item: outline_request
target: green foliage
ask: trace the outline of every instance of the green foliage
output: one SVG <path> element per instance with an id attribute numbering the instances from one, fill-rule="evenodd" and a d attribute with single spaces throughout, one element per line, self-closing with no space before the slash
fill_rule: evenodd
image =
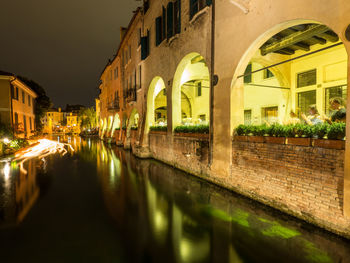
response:
<path id="1" fill-rule="evenodd" d="M 248 126 L 246 125 L 241 124 L 241 125 L 238 126 L 235 130 L 235 134 L 239 136 L 242 136 L 247 135 L 248 130 Z"/>
<path id="2" fill-rule="evenodd" d="M 330 125 L 326 123 L 322 123 L 324 124 L 319 124 L 312 126 L 312 133 L 318 137 L 316 138 L 322 139 L 327 135 L 329 127 L 330 127 Z"/>
<path id="3" fill-rule="evenodd" d="M 151 126 L 150 129 L 152 131 L 167 131 L 167 126 Z"/>
<path id="4" fill-rule="evenodd" d="M 344 138 L 346 134 L 346 124 L 341 122 L 342 123 L 333 123 L 331 126 L 330 124 L 327 133 L 328 140 L 329 139 L 340 140 L 344 139 Z"/>
<path id="5" fill-rule="evenodd" d="M 134 126 L 133 127 L 132 125 L 131 130 L 138 130 L 138 127 Z"/>
<path id="6" fill-rule="evenodd" d="M 246 125 L 240 124 L 235 130 L 235 135 L 244 136 L 252 135 L 257 136 L 285 137 L 311 138 L 314 137 L 320 138 L 324 138 L 340 140 L 344 139 L 346 133 L 345 129 L 347 124 L 343 123 L 334 123 L 330 125 L 325 123 L 323 124 L 318 124 L 313 126 L 305 124 L 294 124 L 288 125 L 274 124 L 270 126 L 262 125 Z"/>
<path id="7" fill-rule="evenodd" d="M 22 139 L 18 138 L 19 139 L 15 139 L 11 140 L 11 141 L 7 147 L 15 150 L 18 150 L 24 147 L 27 147 L 29 145 L 27 140 L 26 139 Z"/>
<path id="8" fill-rule="evenodd" d="M 285 129 L 286 127 L 282 125 L 278 124 L 274 124 L 268 127 L 264 124 L 263 126 L 266 126 L 266 134 L 267 134 L 272 137 L 285 137 Z"/>
<path id="9" fill-rule="evenodd" d="M 209 125 L 196 125 L 192 126 L 182 125 L 181 126 L 177 126 L 174 131 L 177 133 L 197 133 L 208 134 L 209 132 Z"/>
<path id="10" fill-rule="evenodd" d="M 5 138 L 5 137 L 9 138 L 13 138 L 13 131 L 9 125 L 6 125 L 0 122 L 0 138 Z"/>
<path id="11" fill-rule="evenodd" d="M 97 125 L 97 121 L 95 109 L 92 107 L 88 108 L 83 108 L 79 111 L 78 118 L 80 122 L 81 127 L 84 129 L 91 129 L 96 127 Z"/>

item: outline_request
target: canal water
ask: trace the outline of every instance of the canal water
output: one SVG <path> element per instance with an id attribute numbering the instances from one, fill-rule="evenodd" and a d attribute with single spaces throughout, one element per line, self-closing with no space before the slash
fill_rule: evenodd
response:
<path id="1" fill-rule="evenodd" d="M 350 262 L 350 242 L 312 226 L 184 173 L 157 161 L 137 159 L 129 152 L 116 147 L 111 147 L 95 140 L 76 138 L 65 138 L 76 150 L 64 156 L 57 154 L 47 157 L 43 160 L 33 160 L 26 163 L 24 167 L 28 173 L 24 175 L 15 163 L 3 159 L 0 163 L 0 262 L 257 262 Z"/>

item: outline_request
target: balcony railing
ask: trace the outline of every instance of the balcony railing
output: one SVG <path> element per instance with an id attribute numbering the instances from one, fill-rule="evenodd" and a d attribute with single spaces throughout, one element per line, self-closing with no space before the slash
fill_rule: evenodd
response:
<path id="1" fill-rule="evenodd" d="M 132 88 L 134 89 L 130 89 L 126 91 L 126 94 L 124 94 L 127 102 L 129 102 L 136 101 L 137 99 L 137 95 L 136 88 Z"/>
<path id="2" fill-rule="evenodd" d="M 120 110 L 119 99 L 120 98 L 116 98 L 115 100 L 111 102 L 108 106 L 108 110 L 111 111 L 118 111 Z"/>

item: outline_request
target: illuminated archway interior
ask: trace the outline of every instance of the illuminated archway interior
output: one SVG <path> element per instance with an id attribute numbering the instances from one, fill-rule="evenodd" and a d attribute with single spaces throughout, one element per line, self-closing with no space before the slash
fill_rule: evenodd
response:
<path id="1" fill-rule="evenodd" d="M 325 25 L 313 23 L 306 23 L 284 28 L 279 32 L 271 37 L 261 46 L 256 49 L 245 69 L 235 82 L 231 98 L 232 122 L 236 126 L 241 123 L 250 124 L 271 124 L 276 123 L 289 124 L 295 121 L 302 122 L 301 114 L 308 115 L 310 106 L 316 106 L 321 119 L 332 114 L 332 110 L 330 106 L 330 99 L 337 98 L 341 100 L 344 106 L 346 105 L 347 87 L 347 53 L 337 34 Z"/>
<path id="2" fill-rule="evenodd" d="M 173 116 L 173 128 L 179 125 L 208 124 L 210 119 L 209 112 L 209 107 L 210 81 L 209 70 L 203 57 L 197 53 L 191 53 L 184 58 L 179 64 L 174 77 L 172 96 L 173 110 L 172 108 Z"/>

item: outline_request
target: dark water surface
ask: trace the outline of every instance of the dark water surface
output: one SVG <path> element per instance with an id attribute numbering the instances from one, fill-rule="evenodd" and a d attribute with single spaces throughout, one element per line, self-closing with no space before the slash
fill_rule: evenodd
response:
<path id="1" fill-rule="evenodd" d="M 69 138 L 76 151 L 62 157 L 58 154 L 45 158 L 45 162 L 38 160 L 30 161 L 24 166 L 28 171 L 27 175 L 21 173 L 15 164 L 2 160 L 0 164 L 0 262 L 211 262 L 350 262 L 350 242 L 292 218 L 179 171 L 153 160 L 141 160 L 134 157 L 128 152 L 115 147 L 110 147 L 98 141 Z"/>

